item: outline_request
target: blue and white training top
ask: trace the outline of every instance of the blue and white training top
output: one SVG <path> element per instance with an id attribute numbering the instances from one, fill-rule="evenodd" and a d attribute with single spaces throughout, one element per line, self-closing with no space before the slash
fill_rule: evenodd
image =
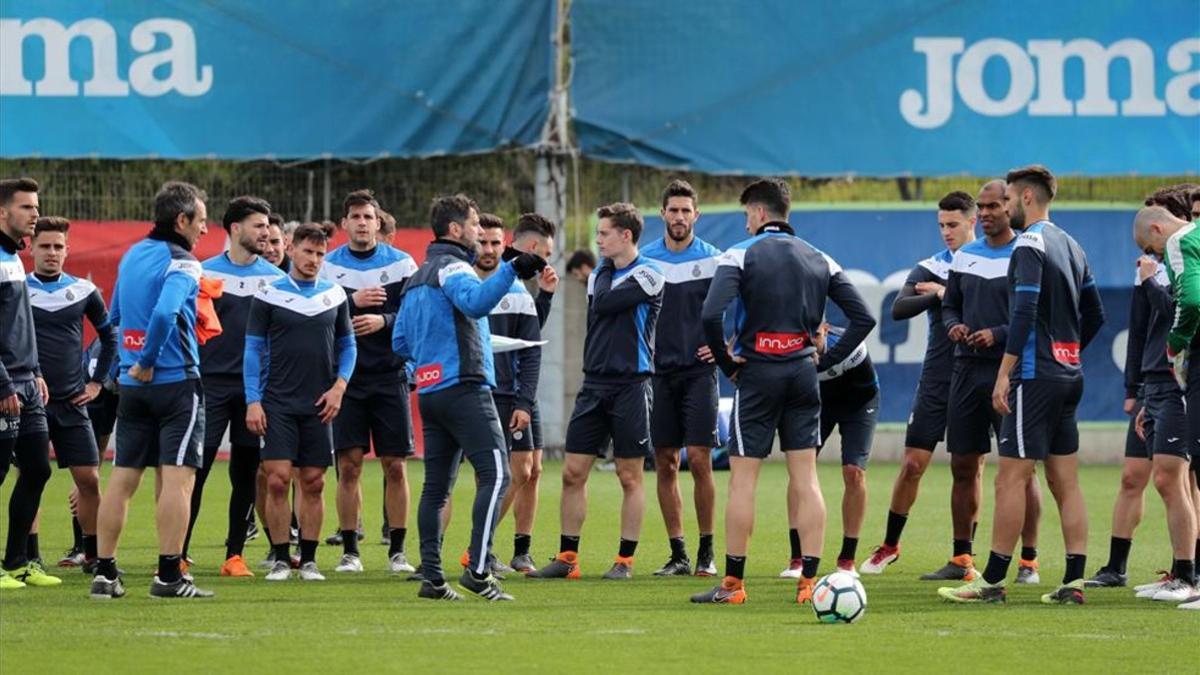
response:
<path id="1" fill-rule="evenodd" d="M 39 374 L 37 346 L 33 316 L 27 291 L 26 276 L 23 264 L 16 253 L 21 246 L 0 230 L 0 398 L 7 398 L 16 392 L 16 383 L 31 381 Z"/>
<path id="2" fill-rule="evenodd" d="M 1003 355 L 1008 332 L 1009 314 L 1007 277 L 1010 259 L 1017 240 L 1016 236 L 1007 244 L 997 247 L 991 247 L 983 237 L 965 245 L 955 253 L 949 272 L 942 307 L 943 326 L 946 331 L 958 324 L 965 324 L 972 333 L 985 329 L 991 329 L 996 343 L 990 348 L 975 348 L 959 342 L 955 351 L 955 358 L 979 359 L 999 361 Z"/>
<path id="3" fill-rule="evenodd" d="M 222 327 L 222 333 L 210 339 L 200 347 L 201 367 L 201 376 L 242 376 L 246 329 L 251 304 L 254 297 L 262 288 L 284 276 L 284 272 L 259 256 L 249 265 L 238 265 L 231 260 L 227 251 L 202 262 L 203 276 L 223 281 L 223 294 L 212 302 Z"/>
<path id="4" fill-rule="evenodd" d="M 642 254 L 624 268 L 617 271 L 611 259 L 604 258 L 588 279 L 588 312 L 583 364 L 584 384 L 614 384 L 642 380 L 655 372 L 655 358 L 656 328 L 666 283 L 661 268 Z"/>
<path id="5" fill-rule="evenodd" d="M 1019 357 L 1019 362 L 1013 373 L 1013 379 L 1073 381 L 1082 378 L 1081 353 L 1096 335 L 1105 320 L 1100 296 L 1083 250 L 1069 234 L 1048 221 L 1039 221 L 1029 226 L 1017 239 L 1007 279 L 1011 295 L 1012 315 L 1006 348 L 1007 354 Z"/>
<path id="6" fill-rule="evenodd" d="M 316 414 L 315 402 L 340 378 L 349 381 L 355 366 L 356 348 L 345 291 L 339 286 L 323 280 L 299 281 L 287 275 L 258 290 L 252 301 L 246 331 L 243 379 L 247 404 L 261 402 L 265 408 L 299 415 Z"/>
<path id="7" fill-rule="evenodd" d="M 727 307 L 734 305 L 733 353 L 752 361 L 781 363 L 809 358 L 816 351 L 812 339 L 823 321 L 827 299 L 832 300 L 843 312 L 848 322 L 843 334 L 821 357 L 819 371 L 841 363 L 864 341 L 876 323 L 862 297 L 835 261 L 796 235 L 788 223 L 779 221 L 764 224 L 755 236 L 733 246 L 724 253 L 703 308 L 702 318 L 707 343 L 727 377 L 737 371 L 737 367 L 725 351 L 724 317 Z"/>
<path id="8" fill-rule="evenodd" d="M 699 237 L 695 237 L 686 249 L 675 253 L 669 249 L 664 238 L 656 239 L 640 249 L 641 256 L 655 262 L 664 275 L 665 287 L 658 324 L 662 329 L 656 330 L 654 358 L 655 373 L 660 375 L 680 371 L 708 371 L 716 366 L 697 359 L 696 351 L 705 344 L 701 315 L 701 311 L 722 252 Z"/>
<path id="9" fill-rule="evenodd" d="M 357 338 L 358 358 L 353 380 L 355 385 L 384 382 L 394 382 L 405 379 L 404 365 L 391 348 L 391 338 L 405 283 L 417 271 L 417 266 L 410 254 L 381 242 L 368 251 L 354 251 L 348 244 L 331 251 L 325 259 L 321 269 L 321 278 L 341 286 L 346 291 L 352 317 L 365 314 L 375 314 L 384 317 L 384 329 Z M 387 295 L 387 301 L 381 306 L 356 307 L 351 295 L 358 289 L 382 287 Z"/>
<path id="10" fill-rule="evenodd" d="M 471 384 L 492 389 L 496 386 L 488 315 L 509 291 L 517 276 L 511 262 L 503 262 L 486 281 L 481 281 L 473 266 L 475 254 L 456 242 L 439 239 L 429 245 L 425 261 L 407 285 L 392 335 L 393 350 L 413 367 L 419 396 L 462 384 Z"/>
<path id="11" fill-rule="evenodd" d="M 28 277 L 28 288 L 33 311 L 41 370 L 52 400 L 68 400 L 82 392 L 89 381 L 94 381 L 102 384 L 116 357 L 117 339 L 115 328 L 111 324 L 106 306 L 99 291 L 91 281 L 62 273 L 53 277 L 45 277 L 36 273 Z M 97 340 L 101 346 L 97 355 L 99 376 L 93 379 L 85 368 L 83 356 L 83 322 L 86 318 L 97 332 Z"/>
<path id="12" fill-rule="evenodd" d="M 498 397 L 505 396 L 513 398 L 517 408 L 531 413 L 536 401 L 541 362 L 541 346 L 531 346 L 525 348 L 494 355 L 494 362 L 496 385 L 494 395 Z M 520 280 L 514 280 L 508 291 L 488 316 L 490 334 L 534 342 L 541 340 L 539 314 L 535 299 Z"/>
<path id="13" fill-rule="evenodd" d="M 187 242 L 176 234 L 155 231 L 128 250 L 120 262 L 110 310 L 110 321 L 119 327 L 120 386 L 172 383 L 199 377 L 199 355 L 196 334 L 196 302 L 202 266 L 185 246 Z M 146 384 L 128 376 L 127 372 L 136 363 L 143 368 L 154 368 L 152 381 Z"/>

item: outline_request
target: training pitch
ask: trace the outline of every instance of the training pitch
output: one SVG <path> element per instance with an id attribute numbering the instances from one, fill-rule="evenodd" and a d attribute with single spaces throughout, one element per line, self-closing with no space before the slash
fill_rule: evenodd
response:
<path id="1" fill-rule="evenodd" d="M 54 571 L 52 565 L 71 542 L 66 503 L 70 475 L 56 470 L 43 498 L 41 549 L 51 571 L 65 578 L 62 587 L 5 592 L 0 598 L 0 673 L 129 672 L 361 672 L 484 669 L 493 672 L 693 671 L 771 672 L 1194 672 L 1200 613 L 1133 597 L 1131 589 L 1088 590 L 1085 607 L 1042 606 L 1037 598 L 1062 579 L 1063 555 L 1057 512 L 1047 490 L 1041 530 L 1041 587 L 1011 586 L 1007 606 L 955 606 L 936 598 L 937 582 L 919 582 L 917 576 L 942 565 L 950 553 L 949 468 L 944 463 L 931 466 L 902 540 L 902 558 L 882 576 L 863 577 L 870 604 L 865 617 L 856 625 L 818 625 L 810 607 L 793 605 L 794 582 L 776 577 L 788 560 L 784 465 L 764 466 L 757 505 L 758 516 L 747 569 L 748 605 L 694 606 L 687 597 L 716 583 L 711 579 L 652 577 L 669 555 L 651 474 L 646 474 L 647 514 L 633 582 L 600 581 L 616 552 L 620 493 L 615 475 L 597 471 L 590 482 L 590 508 L 581 544 L 582 581 L 536 581 L 510 577 L 504 585 L 517 601 L 491 604 L 471 597 L 457 604 L 417 600 L 417 585 L 386 573 L 386 547 L 379 544 L 381 485 L 378 463 L 370 461 L 363 477 L 367 539 L 361 545 L 366 574 L 341 576 L 332 571 L 342 550 L 322 544 L 317 560 L 329 581 L 266 583 L 256 565 L 268 549 L 262 536 L 246 546 L 257 578 L 220 579 L 228 487 L 225 464 L 213 467 L 191 553 L 198 585 L 217 591 L 213 600 L 153 601 L 146 595 L 157 554 L 152 505 L 153 477 L 148 475 L 133 505 L 119 554 L 128 596 L 111 602 L 89 600 L 88 579 L 76 569 Z M 1118 467 L 1085 467 L 1080 475 L 1090 512 L 1089 576 L 1106 561 L 1112 504 L 1119 480 Z M 1131 585 L 1151 580 L 1170 560 L 1162 503 L 1151 485 L 1129 564 Z M 540 565 L 557 551 L 560 463 L 547 462 L 533 552 Z M 870 504 L 859 550 L 859 562 L 881 538 L 895 465 L 879 464 L 869 469 Z M 454 521 L 445 542 L 448 577 L 458 578 L 458 557 L 466 544 L 473 487 L 469 475 L 457 484 Z M 836 466 L 821 466 L 829 518 L 821 573 L 831 572 L 840 543 L 840 474 Z M 993 466 L 987 467 L 983 512 L 975 548 L 982 566 L 990 540 Z M 421 463 L 411 462 L 412 505 L 407 550 L 416 564 L 415 504 L 420 492 Z M 718 473 L 717 564 L 723 569 L 723 504 L 729 473 Z M 690 476 L 682 475 L 689 551 L 694 556 L 696 540 Z M 496 539 L 498 556 L 511 558 L 512 518 L 501 524 Z M 324 538 L 335 524 L 332 470 L 327 477 Z M 13 480 L 7 480 L 0 497 L 6 505 Z"/>

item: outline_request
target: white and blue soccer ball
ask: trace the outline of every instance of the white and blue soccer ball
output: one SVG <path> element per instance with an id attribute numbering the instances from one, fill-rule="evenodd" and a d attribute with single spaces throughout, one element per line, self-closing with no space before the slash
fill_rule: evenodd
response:
<path id="1" fill-rule="evenodd" d="M 846 572 L 834 572 L 819 579 L 814 588 L 811 602 L 818 621 L 825 623 L 854 623 L 860 620 L 865 613 L 867 602 L 865 590 L 859 580 Z"/>

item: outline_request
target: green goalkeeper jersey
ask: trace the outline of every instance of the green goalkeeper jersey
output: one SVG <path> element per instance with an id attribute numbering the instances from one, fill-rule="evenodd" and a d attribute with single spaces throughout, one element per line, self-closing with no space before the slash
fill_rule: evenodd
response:
<path id="1" fill-rule="evenodd" d="M 1173 354 L 1190 347 L 1200 325 L 1200 230 L 1197 226 L 1197 221 L 1184 226 L 1168 239 L 1164 253 L 1168 275 L 1172 288 L 1176 305 L 1175 320 L 1169 333 L 1167 343 Z"/>

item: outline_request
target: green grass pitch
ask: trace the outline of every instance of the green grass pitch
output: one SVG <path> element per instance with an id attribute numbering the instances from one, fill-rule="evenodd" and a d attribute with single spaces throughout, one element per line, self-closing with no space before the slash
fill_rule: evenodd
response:
<path id="1" fill-rule="evenodd" d="M 650 575 L 668 553 L 650 474 L 646 523 L 632 583 L 602 582 L 598 577 L 610 563 L 617 544 L 619 489 L 614 474 L 597 472 L 591 477 L 589 517 L 582 538 L 583 581 L 509 580 L 505 584 L 517 602 L 493 605 L 471 598 L 453 605 L 417 600 L 417 586 L 386 573 L 386 548 L 378 544 L 381 493 L 378 463 L 369 462 L 364 481 L 367 539 L 363 544 L 365 575 L 332 574 L 340 550 L 322 545 L 317 559 L 330 580 L 311 583 L 219 578 L 228 483 L 223 463 L 214 468 L 192 552 L 198 583 L 218 593 L 209 601 L 154 601 L 146 593 L 157 550 L 152 517 L 152 477 L 148 476 L 132 507 L 119 556 L 129 595 L 120 601 L 98 602 L 87 599 L 88 579 L 77 570 L 62 570 L 63 587 L 25 590 L 0 595 L 0 673 L 134 672 L 381 672 L 482 669 L 492 672 L 800 672 L 1102 672 L 1195 673 L 1200 613 L 1177 610 L 1173 605 L 1135 599 L 1127 589 L 1089 591 L 1085 607 L 1040 606 L 1037 595 L 1059 582 L 1064 567 L 1057 513 L 1047 492 L 1041 539 L 1042 587 L 1013 587 L 1007 606 L 952 606 L 936 598 L 936 582 L 917 582 L 917 575 L 941 565 L 949 554 L 948 467 L 935 464 L 928 473 L 903 541 L 903 557 L 882 576 L 864 579 L 870 605 L 862 622 L 851 626 L 817 624 L 810 608 L 793 605 L 793 582 L 776 578 L 788 555 L 784 507 L 785 467 L 776 463 L 764 467 L 757 505 L 758 519 L 747 570 L 747 606 L 691 606 L 687 596 L 710 587 L 712 579 L 656 579 Z M 1087 467 L 1081 475 L 1090 510 L 1089 575 L 1106 560 L 1112 502 L 1120 476 L 1117 467 Z M 1151 486 L 1130 561 L 1131 583 L 1152 580 L 1154 570 L 1170 562 L 1162 504 Z M 65 503 L 70 476 L 57 470 L 44 496 L 42 553 L 52 564 L 71 539 Z M 534 544 L 534 556 L 542 561 L 556 552 L 560 464 L 548 462 Z M 868 471 L 871 499 L 859 559 L 881 538 L 895 465 L 879 464 Z M 840 475 L 836 467 L 821 467 L 830 518 L 821 572 L 830 572 L 840 541 Z M 456 515 L 445 544 L 451 571 L 466 541 L 473 482 L 465 475 L 455 495 Z M 989 467 L 977 551 L 988 549 L 993 468 Z M 498 553 L 506 559 L 511 555 L 512 520 L 505 520 L 496 537 Z M 246 547 L 252 563 L 264 557 L 267 546 L 261 537 Z M 325 535 L 335 520 L 329 472 Z M 416 559 L 415 505 L 410 518 L 409 552 Z M 413 500 L 419 496 L 421 464 L 412 462 Z M 694 514 L 688 513 L 688 545 L 695 552 Z M 718 485 L 722 507 L 729 474 L 720 473 Z M 690 478 L 685 474 L 682 486 L 690 512 Z M 722 531 L 718 524 L 717 549 L 723 555 Z M 6 505 L 11 479 L 0 492 Z"/>

